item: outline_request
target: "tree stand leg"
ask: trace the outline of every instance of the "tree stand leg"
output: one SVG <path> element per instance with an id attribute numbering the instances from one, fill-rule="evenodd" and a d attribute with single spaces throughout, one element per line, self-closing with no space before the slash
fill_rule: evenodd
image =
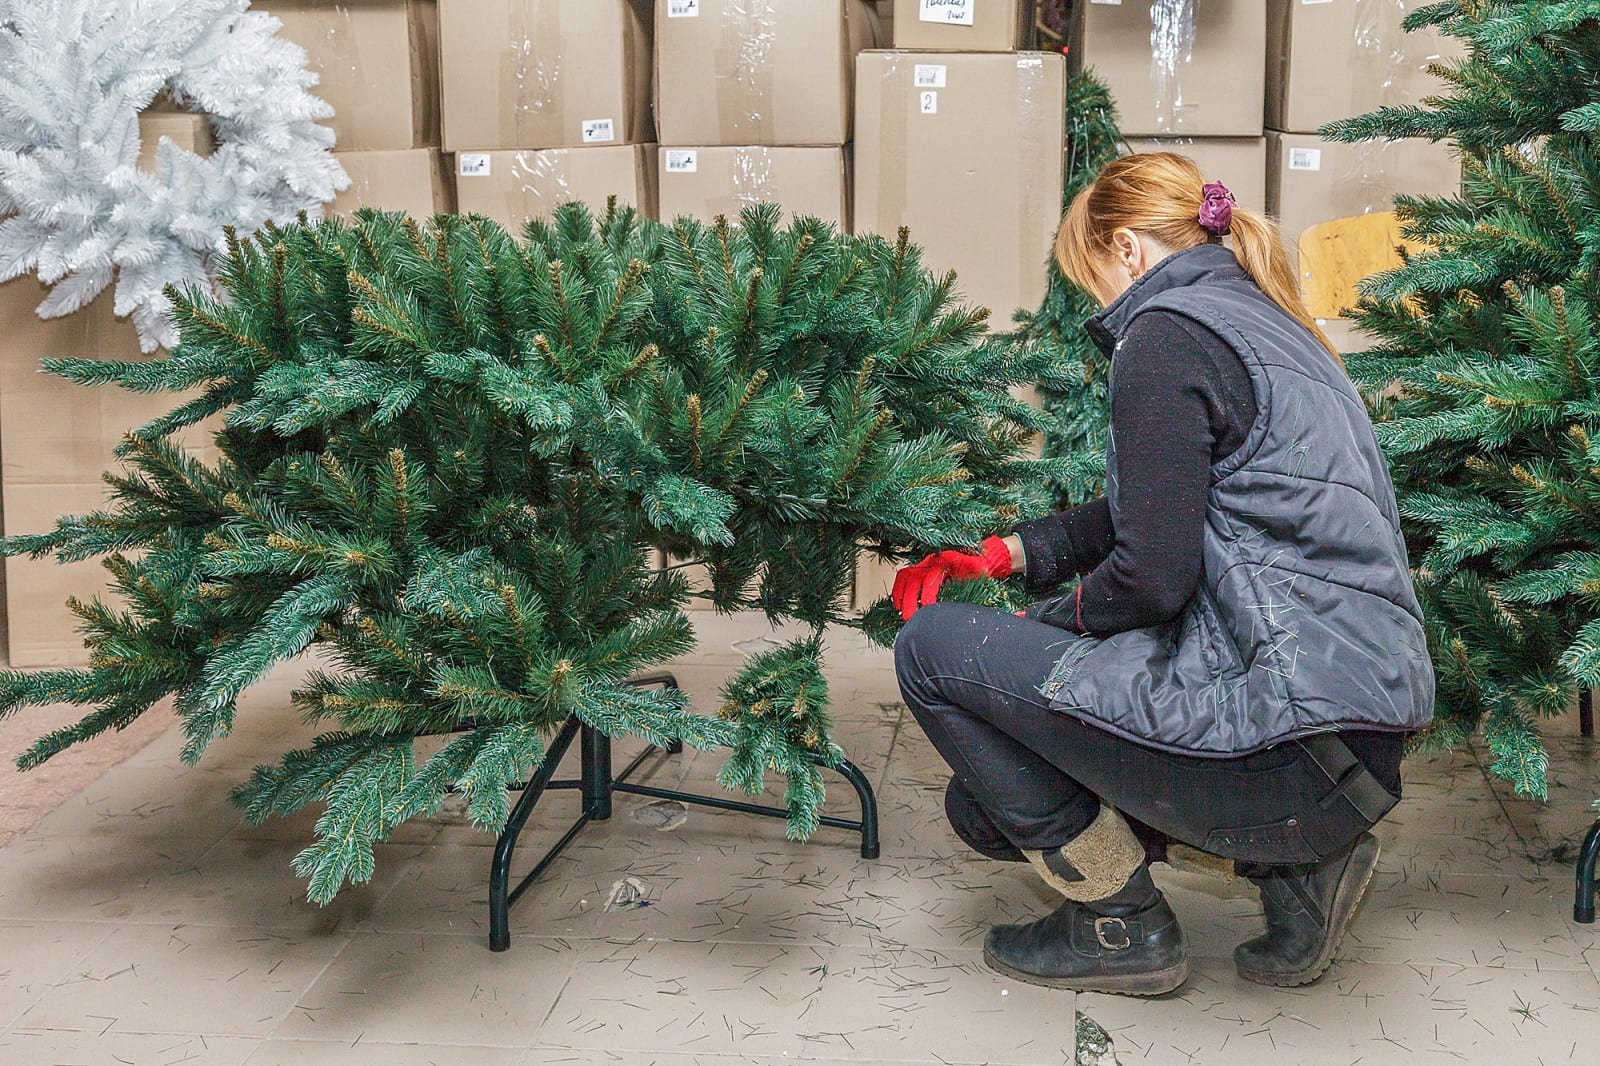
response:
<path id="1" fill-rule="evenodd" d="M 1593 924 L 1596 918 L 1595 900 L 1596 886 L 1595 882 L 1597 861 L 1600 857 L 1600 820 L 1597 820 L 1588 832 L 1579 852 L 1577 867 L 1576 893 L 1574 907 L 1574 921 L 1583 924 Z"/>
<path id="2" fill-rule="evenodd" d="M 550 746 L 537 774 L 526 785 L 497 841 L 491 866 L 489 893 L 490 924 L 489 945 L 492 951 L 505 951 L 510 947 L 509 909 L 589 823 L 611 818 L 613 794 L 623 793 L 769 817 L 786 818 L 788 812 L 782 808 L 740 802 L 718 796 L 708 796 L 635 784 L 628 780 L 647 759 L 658 754 L 681 754 L 682 742 L 673 742 L 666 750 L 650 746 L 618 774 L 612 775 L 610 738 L 573 717 L 566 722 Z M 510 866 L 518 839 L 536 805 L 547 791 L 576 790 L 581 794 L 580 817 L 514 888 L 510 888 Z M 860 855 L 871 860 L 880 855 L 878 811 L 875 796 L 864 774 L 847 759 L 830 768 L 819 757 L 817 765 L 838 771 L 855 789 L 861 808 L 861 820 L 853 821 L 824 815 L 819 824 L 860 833 Z M 552 780 L 556 768 L 576 735 L 580 737 L 580 777 L 574 780 Z M 662 672 L 632 679 L 632 685 L 679 688 L 674 675 Z"/>
<path id="3" fill-rule="evenodd" d="M 1585 688 L 1580 694 L 1578 708 L 1580 735 L 1584 737 L 1594 737 L 1593 691 Z"/>

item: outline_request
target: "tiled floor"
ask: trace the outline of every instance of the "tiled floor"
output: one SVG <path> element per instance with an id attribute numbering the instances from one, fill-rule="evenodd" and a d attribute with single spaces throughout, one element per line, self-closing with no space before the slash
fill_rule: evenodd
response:
<path id="1" fill-rule="evenodd" d="M 942 821 L 943 766 L 897 704 L 887 658 L 846 633 L 834 638 L 830 672 L 842 741 L 878 788 L 884 827 L 883 859 L 862 861 L 845 832 L 825 829 L 809 846 L 785 842 L 782 823 L 696 809 L 666 831 L 647 801 L 620 797 L 613 820 L 590 828 L 513 912 L 513 950 L 492 955 L 484 944 L 488 839 L 450 813 L 403 830 L 381 850 L 376 878 L 321 910 L 306 905 L 288 862 L 306 840 L 311 817 L 244 828 L 224 798 L 249 767 L 305 736 L 285 702 L 293 677 L 278 677 L 250 698 L 237 731 L 195 769 L 181 767 L 173 734 L 158 740 L 0 850 L 0 1063 L 447 1066 L 844 1063 L 1063 1063 L 1072 1060 L 1074 997 L 1002 980 L 982 968 L 978 946 L 989 923 L 1043 911 L 1052 901 L 1028 871 L 968 855 Z M 1564 725 L 1553 743 L 1554 802 L 1536 808 L 1486 783 L 1473 752 L 1417 762 L 1408 769 L 1408 799 L 1382 830 L 1386 857 L 1339 965 L 1316 987 L 1282 992 L 1246 984 L 1232 973 L 1231 948 L 1259 927 L 1259 910 L 1240 883 L 1158 868 L 1197 954 L 1194 977 L 1180 994 L 1154 1001 L 1080 995 L 1075 1006 L 1114 1031 L 1123 1063 L 1409 1063 L 1419 1057 L 1505 1065 L 1593 1060 L 1600 1033 L 1600 928 L 1570 924 L 1570 846 L 1590 817 L 1600 757 Z M 702 647 L 679 675 L 704 704 L 760 625 L 704 617 Z M 711 791 L 716 757 L 691 754 L 654 765 L 652 781 Z M 524 868 L 553 838 L 574 797 L 555 795 L 525 837 Z M 615 887 L 631 878 L 645 905 L 607 908 Z M 847 813 L 854 793 L 834 777 L 829 806 Z"/>

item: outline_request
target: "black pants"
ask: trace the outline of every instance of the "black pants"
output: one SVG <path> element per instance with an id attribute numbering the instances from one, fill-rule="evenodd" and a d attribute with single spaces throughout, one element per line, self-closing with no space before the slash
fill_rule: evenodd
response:
<path id="1" fill-rule="evenodd" d="M 1020 850 L 1048 850 L 1069 842 L 1096 818 L 1102 798 L 1129 818 L 1152 860 L 1160 857 L 1166 839 L 1250 863 L 1307 862 L 1340 851 L 1371 823 L 1335 797 L 1335 782 L 1301 745 L 1293 741 L 1250 755 L 1220 760 L 1177 755 L 1140 745 L 1049 707 L 1038 690 L 1070 638 L 1057 628 L 987 608 L 938 603 L 921 608 L 902 630 L 895 644 L 897 678 L 906 704 L 954 773 L 945 803 L 954 828 L 971 847 L 994 858 L 1021 859 Z M 1391 783 L 1384 786 L 1398 796 L 1398 744 L 1395 740 Z"/>

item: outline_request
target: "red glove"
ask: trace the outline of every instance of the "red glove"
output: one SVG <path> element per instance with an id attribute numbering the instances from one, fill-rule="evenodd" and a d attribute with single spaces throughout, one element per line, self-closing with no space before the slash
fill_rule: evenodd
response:
<path id="1" fill-rule="evenodd" d="M 1012 573 L 1012 561 L 1010 549 L 1000 537 L 988 537 L 981 545 L 981 555 L 958 551 L 946 551 L 929 555 L 918 563 L 901 569 L 897 573 L 892 592 L 892 600 L 904 619 L 909 620 L 917 609 L 937 601 L 939 588 L 946 578 L 965 579 L 980 577 L 1004 578 Z"/>

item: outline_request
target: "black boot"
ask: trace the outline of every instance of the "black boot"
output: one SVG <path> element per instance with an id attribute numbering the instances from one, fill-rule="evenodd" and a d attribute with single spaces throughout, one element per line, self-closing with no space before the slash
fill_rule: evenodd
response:
<path id="1" fill-rule="evenodd" d="M 1363 833 L 1348 851 L 1314 864 L 1251 869 L 1247 875 L 1260 890 L 1266 922 L 1266 934 L 1236 947 L 1234 955 L 1240 977 L 1257 983 L 1278 986 L 1300 986 L 1316 980 L 1327 970 L 1341 942 L 1350 919 L 1369 882 L 1379 857 L 1379 842 L 1369 833 Z"/>
<path id="2" fill-rule="evenodd" d="M 1116 895 L 1088 903 L 1067 901 L 1049 916 L 1029 924 L 997 926 L 986 935 L 984 961 L 995 971 L 1032 984 L 1080 990 L 1151 996 L 1170 992 L 1183 984 L 1189 972 L 1185 941 L 1176 917 L 1144 866 L 1140 866 Z"/>

